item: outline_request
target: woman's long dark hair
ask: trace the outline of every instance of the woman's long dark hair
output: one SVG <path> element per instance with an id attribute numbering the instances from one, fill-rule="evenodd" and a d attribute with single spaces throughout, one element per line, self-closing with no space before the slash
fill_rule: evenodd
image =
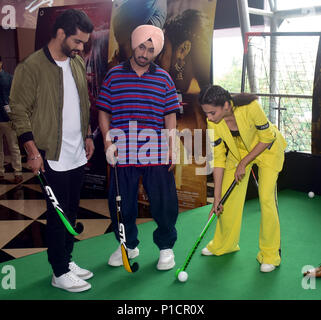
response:
<path id="1" fill-rule="evenodd" d="M 259 98 L 256 95 L 248 93 L 242 93 L 232 96 L 228 91 L 221 87 L 217 85 L 208 85 L 202 89 L 199 96 L 199 102 L 201 105 L 206 104 L 217 106 L 224 106 L 225 102 L 233 101 L 234 106 L 241 106 L 246 105 Z"/>

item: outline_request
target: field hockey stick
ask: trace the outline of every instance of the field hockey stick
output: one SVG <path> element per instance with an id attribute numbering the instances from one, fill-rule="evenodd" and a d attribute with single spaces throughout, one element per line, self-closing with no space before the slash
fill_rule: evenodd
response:
<path id="1" fill-rule="evenodd" d="M 258 189 L 259 185 L 258 182 L 256 178 L 255 174 L 253 170 L 253 168 L 251 168 L 252 175 L 255 181 L 255 183 Z"/>
<path id="2" fill-rule="evenodd" d="M 134 261 L 133 265 L 130 265 L 128 255 L 128 250 L 126 246 L 126 236 L 125 227 L 123 223 L 123 219 L 121 209 L 121 197 L 119 189 L 118 175 L 117 170 L 117 163 L 116 163 L 114 168 L 115 172 L 116 192 L 116 197 L 117 217 L 119 234 L 121 249 L 122 259 L 124 267 L 128 272 L 133 273 L 137 271 L 139 267 L 138 263 Z"/>
<path id="3" fill-rule="evenodd" d="M 47 180 L 44 174 L 40 171 L 38 171 L 38 175 L 37 175 L 40 181 L 42 187 L 46 196 L 50 201 L 54 208 L 58 214 L 62 222 L 70 234 L 77 236 L 82 232 L 84 228 L 82 223 L 78 222 L 75 227 L 76 228 L 73 228 L 69 220 L 62 209 L 57 199 L 54 194 L 54 193 Z"/>
<path id="4" fill-rule="evenodd" d="M 191 259 L 200 243 L 208 229 L 211 224 L 215 218 L 216 216 L 214 212 L 213 214 L 206 224 L 204 228 L 198 238 L 193 247 L 190 251 L 187 257 L 183 266 L 176 271 L 176 278 L 178 278 L 178 274 L 182 271 L 185 271 L 191 260 Z M 223 205 L 226 200 L 234 188 L 236 184 L 236 180 L 234 179 L 232 183 L 228 189 L 219 203 L 217 209 L 222 205 Z"/>

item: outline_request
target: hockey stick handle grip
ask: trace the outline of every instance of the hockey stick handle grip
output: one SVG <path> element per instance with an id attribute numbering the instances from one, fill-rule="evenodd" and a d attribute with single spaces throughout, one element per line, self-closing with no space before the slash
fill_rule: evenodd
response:
<path id="1" fill-rule="evenodd" d="M 234 188 L 236 184 L 236 180 L 234 179 L 232 183 L 228 189 L 225 193 L 223 197 L 220 202 L 219 201 L 218 207 L 221 205 L 223 205 L 230 194 L 231 192 Z"/>
<path id="2" fill-rule="evenodd" d="M 234 179 L 230 186 L 225 193 L 223 197 L 220 201 L 218 205 L 217 209 L 218 211 L 219 206 L 224 204 L 226 200 L 234 188 L 236 184 L 236 180 Z M 208 221 L 206 225 L 200 235 L 201 239 L 202 239 L 207 230 L 209 226 L 212 222 L 214 219 L 216 215 L 213 214 L 209 220 Z"/>
<path id="3" fill-rule="evenodd" d="M 118 197 L 120 199 L 121 199 L 120 196 L 119 185 L 118 178 L 117 165 L 117 161 L 114 167 L 115 176 L 116 192 L 116 201 Z M 118 159 L 117 160 L 118 162 Z"/>

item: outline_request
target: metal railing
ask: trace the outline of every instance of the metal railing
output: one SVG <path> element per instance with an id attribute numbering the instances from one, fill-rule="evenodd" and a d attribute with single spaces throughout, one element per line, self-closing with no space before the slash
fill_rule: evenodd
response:
<path id="1" fill-rule="evenodd" d="M 276 125 L 287 141 L 288 143 L 287 151 L 296 151 L 311 152 L 311 128 L 312 106 L 312 95 L 281 94 L 257 93 L 250 93 L 259 97 L 261 105 L 270 121 Z M 277 113 L 277 117 L 274 118 L 275 121 L 271 121 L 269 115 L 271 98 L 275 100 L 275 106 L 274 108 Z M 230 93 L 234 95 L 238 93 Z"/>

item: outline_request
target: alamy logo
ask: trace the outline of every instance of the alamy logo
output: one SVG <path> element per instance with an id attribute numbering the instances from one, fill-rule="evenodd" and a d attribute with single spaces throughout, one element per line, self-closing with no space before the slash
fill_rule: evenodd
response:
<path id="1" fill-rule="evenodd" d="M 316 278 L 314 275 L 308 274 L 304 276 L 301 282 L 301 285 L 303 289 L 307 290 L 312 289 L 316 289 Z M 308 271 L 315 269 L 315 267 L 310 265 L 305 265 L 302 269 L 302 274 L 304 274 Z"/>
<path id="2" fill-rule="evenodd" d="M 7 290 L 12 289 L 10 290 L 16 289 L 16 272 L 15 268 L 11 265 L 6 265 L 2 267 L 1 273 L 4 275 L 2 279 L 1 284 L 2 289 Z"/>
<path id="3" fill-rule="evenodd" d="M 0 22 L 1 20 L 1 27 L 4 29 L 16 29 L 16 11 L 14 6 L 10 5 L 6 5 L 1 8 Z"/>
<path id="4" fill-rule="evenodd" d="M 128 135 L 122 130 L 117 128 L 109 130 L 106 136 L 106 141 L 113 142 L 107 149 L 106 154 L 108 162 L 113 165 L 115 149 L 118 151 L 118 160 L 120 164 L 149 164 L 169 163 L 170 158 L 172 164 L 191 164 L 193 159 L 198 166 L 204 166 L 195 168 L 196 175 L 207 175 L 211 173 L 213 169 L 206 163 L 212 158 L 212 147 L 211 142 L 214 138 L 214 133 L 213 129 L 206 129 L 205 137 L 202 129 L 197 129 L 191 130 L 187 128 L 180 131 L 176 129 L 161 129 L 160 138 L 155 130 L 149 129 L 138 130 L 138 126 L 136 121 L 129 121 L 128 130 Z M 168 148 L 170 139 L 172 143 L 172 150 Z M 203 153 L 204 141 L 206 146 L 205 155 Z M 181 148 L 183 148 L 183 155 L 181 160 Z M 142 145 L 137 149 L 138 144 Z M 158 153 L 161 155 L 159 160 Z"/>

